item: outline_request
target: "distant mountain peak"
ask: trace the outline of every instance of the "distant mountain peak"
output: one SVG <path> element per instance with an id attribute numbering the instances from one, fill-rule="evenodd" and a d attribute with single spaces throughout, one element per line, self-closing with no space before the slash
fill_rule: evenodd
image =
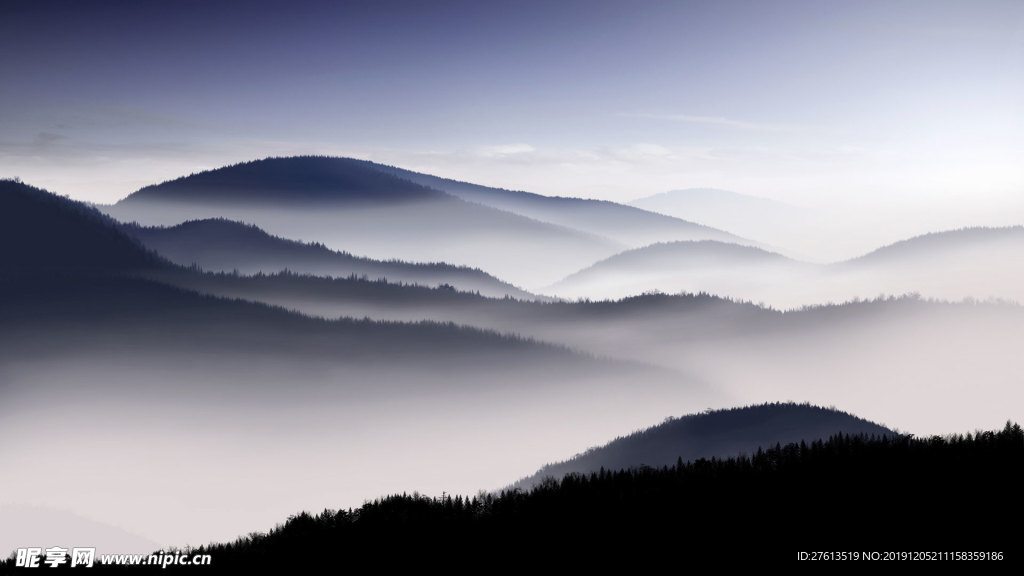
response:
<path id="1" fill-rule="evenodd" d="M 723 189 L 698 187 L 694 188 L 677 189 L 659 193 L 637 199 L 629 202 L 630 205 L 639 206 L 650 205 L 655 202 L 664 201 L 720 202 L 739 203 L 756 203 L 771 204 L 782 207 L 790 205 L 770 198 L 740 193 Z"/>

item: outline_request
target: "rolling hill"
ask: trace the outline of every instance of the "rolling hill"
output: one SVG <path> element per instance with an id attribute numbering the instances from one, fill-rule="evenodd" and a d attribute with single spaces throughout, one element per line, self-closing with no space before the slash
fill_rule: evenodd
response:
<path id="1" fill-rule="evenodd" d="M 542 292 L 568 298 L 617 298 L 649 292 L 706 292 L 736 299 L 777 303 L 776 297 L 781 291 L 789 295 L 799 282 L 806 282 L 806 276 L 814 272 L 815 268 L 759 248 L 715 241 L 661 243 L 622 252 L 579 271 L 546 288 Z"/>
<path id="2" fill-rule="evenodd" d="M 992 520 L 994 514 L 1020 515 L 1022 505 L 1013 481 L 1024 464 L 1024 431 L 1009 421 L 1002 429 L 922 438 L 900 435 L 835 434 L 826 439 L 759 448 L 755 454 L 674 463 L 662 468 L 647 467 L 580 474 L 545 480 L 528 491 L 516 489 L 474 495 L 395 493 L 364 502 L 361 506 L 294 513 L 271 529 L 189 551 L 216 560 L 209 565 L 221 571 L 319 571 L 340 557 L 354 563 L 387 561 L 389 566 L 405 569 L 477 569 L 500 559 L 503 566 L 527 570 L 539 566 L 605 570 L 610 564 L 657 569 L 664 567 L 664 556 L 649 551 L 681 546 L 727 554 L 730 563 L 756 567 L 824 562 L 964 561 L 1000 569 L 1020 563 L 1015 532 Z M 844 509 L 902 529 L 866 529 L 862 523 L 838 521 Z M 509 552 L 507 542 L 519 539 L 530 542 Z M 795 539 L 808 549 L 794 553 L 788 548 Z M 841 540 L 850 550 L 832 551 L 834 541 Z M 947 507 L 964 510 L 951 516 Z M 321 554 L 305 553 L 312 546 Z"/>
<path id="3" fill-rule="evenodd" d="M 834 409 L 788 403 L 784 404 L 766 404 L 726 410 L 718 410 L 669 419 L 661 424 L 616 439 L 603 446 L 592 448 L 565 461 L 547 465 L 535 474 L 516 483 L 515 487 L 527 489 L 550 477 L 559 479 L 569 473 L 588 474 L 601 470 L 614 471 L 648 466 L 659 468 L 683 462 L 714 458 L 723 459 L 745 455 L 750 456 L 760 448 L 826 439 L 837 434 L 896 437 L 895 431 Z"/>
<path id="4" fill-rule="evenodd" d="M 609 238 L 633 248 L 653 243 L 688 240 L 714 240 L 744 244 L 754 243 L 730 233 L 678 217 L 607 201 L 565 197 L 552 197 L 521 191 L 515 191 L 483 186 L 371 163 L 366 163 L 377 169 L 419 184 L 443 191 L 466 200 L 517 214 L 537 220 Z"/>
<path id="5" fill-rule="evenodd" d="M 917 236 L 882 247 L 862 256 L 842 263 L 851 267 L 890 266 L 897 268 L 912 266 L 921 268 L 950 266 L 957 264 L 966 265 L 975 261 L 987 265 L 1004 265 L 1008 267 L 1016 267 L 1024 256 L 1024 226 L 1007 227 L 976 227 L 938 232 Z"/>
<path id="6" fill-rule="evenodd" d="M 382 322 L 363 319 L 326 320 L 311 318 L 261 303 L 200 294 L 163 279 L 205 277 L 159 259 L 106 218 L 77 203 L 18 183 L 4 183 L 0 213 L 26 231 L 49 231 L 40 242 L 13 241 L 18 265 L 0 275 L 0 434 L 23 439 L 0 447 L 5 493 L 19 495 L 11 504 L 37 503 L 126 528 L 148 540 L 179 546 L 232 537 L 290 510 L 340 497 L 352 504 L 416 480 L 417 489 L 432 490 L 445 486 L 470 491 L 513 475 L 535 457 L 595 439 L 608 426 L 629 426 L 656 416 L 661 410 L 649 398 L 686 406 L 716 402 L 714 393 L 696 380 L 662 369 L 578 353 L 559 345 L 446 322 Z M 60 230 L 67 241 L 97 250 L 78 259 L 77 247 L 61 244 Z M 155 493 L 174 505 L 157 509 L 145 504 Z M 402 289 L 479 298 L 472 294 L 398 286 Z M 0 542 L 4 550 L 36 542 Z M 96 454 L 116 455 L 117 463 Z"/>
<path id="7" fill-rule="evenodd" d="M 754 301 L 785 309 L 878 297 L 917 294 L 924 297 L 951 301 L 993 299 L 1024 303 L 1024 227 L 970 228 L 940 232 L 911 238 L 876 250 L 858 258 L 832 264 L 813 264 L 794 260 L 756 248 L 707 241 L 657 244 L 620 253 L 572 274 L 541 291 L 559 297 L 616 298 L 648 292 L 706 292 L 736 299 Z"/>
<path id="8" fill-rule="evenodd" d="M 233 537 L 249 528 L 345 494 L 344 506 L 400 489 L 471 492 L 507 482 L 616 433 L 707 407 L 793 400 L 839 405 L 877 421 L 900 422 L 919 434 L 1020 417 L 1019 350 L 1024 344 L 1024 309 L 1004 303 L 935 303 L 918 298 L 886 298 L 780 311 L 705 294 L 636 296 L 617 301 L 548 302 L 490 298 L 472 293 L 351 278 L 321 278 L 296 274 L 205 274 L 164 261 L 104 216 L 75 202 L 9 181 L 0 197 L 0 214 L 32 243 L 10 232 L 3 246 L 16 265 L 0 277 L 0 432 L 27 441 L 0 446 L 0 459 L 10 491 L 55 508 L 68 508 L 103 523 L 126 526 L 152 541 L 181 544 Z M 754 248 L 697 241 L 685 247 L 710 248 L 707 260 L 690 257 L 691 266 L 725 259 L 739 267 L 792 261 Z M 249 227 L 215 220 L 210 230 L 251 235 L 261 250 L 296 247 Z M 133 462 L 129 472 L 94 457 L 97 450 L 122 453 Z M 146 504 L 155 491 L 176 504 L 154 514 Z M 95 249 L 80 253 L 63 241 Z"/>
<path id="9" fill-rule="evenodd" d="M 144 187 L 118 204 L 126 206 L 153 201 L 192 203 L 218 205 L 241 203 L 252 205 L 265 205 L 286 208 L 294 204 L 323 206 L 342 204 L 387 204 L 446 199 L 447 195 L 440 191 L 366 167 L 362 162 L 353 159 L 305 156 L 285 159 L 275 158 L 237 164 L 229 167 L 193 174 L 156 185 Z"/>
<path id="10" fill-rule="evenodd" d="M 0 260 L 3 264 L 3 274 L 35 272 L 93 272 L 155 269 L 166 262 L 138 242 L 121 233 L 116 222 L 94 209 L 13 180 L 0 180 Z"/>
<path id="11" fill-rule="evenodd" d="M 332 277 L 361 277 L 373 280 L 384 279 L 392 283 L 414 284 L 434 287 L 445 285 L 461 290 L 497 297 L 532 298 L 531 294 L 499 280 L 479 270 L 438 263 L 415 264 L 398 261 L 380 261 L 331 250 L 321 244 L 302 243 L 272 236 L 256 227 L 222 219 L 210 219 L 186 222 L 172 227 L 146 227 L 125 224 L 124 231 L 161 255 L 182 266 L 198 265 L 201 269 L 216 272 L 237 272 L 244 275 L 260 273 L 271 274 L 287 270 L 293 273 Z"/>
<path id="12" fill-rule="evenodd" d="M 298 157 L 264 159 L 193 175 L 143 189 L 102 210 L 121 221 L 164 226 L 177 225 L 189 220 L 223 218 L 253 224 L 275 236 L 324 244 L 332 249 L 380 260 L 396 259 L 418 263 L 440 262 L 482 269 L 502 279 L 524 288 L 551 283 L 566 273 L 621 250 L 625 246 L 612 240 L 478 204 L 399 178 L 362 162 L 343 158 Z"/>

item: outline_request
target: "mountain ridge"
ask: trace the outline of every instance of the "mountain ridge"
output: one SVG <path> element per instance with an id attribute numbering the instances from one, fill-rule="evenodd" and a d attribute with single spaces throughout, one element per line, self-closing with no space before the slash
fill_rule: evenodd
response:
<path id="1" fill-rule="evenodd" d="M 293 240 L 322 243 L 333 249 L 380 260 L 397 259 L 414 262 L 442 262 L 482 269 L 504 281 L 526 289 L 551 282 L 570 270 L 623 249 L 624 245 L 602 235 L 559 225 L 473 202 L 402 179 L 354 159 L 322 157 L 267 158 L 205 172 L 143 189 L 101 210 L 123 222 L 136 222 L 142 225 L 176 225 L 191 219 L 225 218 L 254 224 L 273 235 Z M 318 168 L 310 178 L 301 169 L 309 163 Z"/>
<path id="2" fill-rule="evenodd" d="M 5 264 L 2 273 L 24 272 L 83 271 L 122 271 L 158 268 L 169 263 L 155 252 L 120 232 L 118 222 L 92 207 L 16 180 L 0 180 L 0 260 Z"/>
<path id="3" fill-rule="evenodd" d="M 325 156 L 264 157 L 263 158 L 199 172 L 144 187 L 116 203 L 121 205 L 150 200 L 226 203 L 242 201 L 275 205 L 298 201 L 322 203 L 345 202 L 413 201 L 445 198 L 448 194 L 377 170 L 368 169 L 359 160 Z"/>
<path id="4" fill-rule="evenodd" d="M 625 204 L 602 200 L 557 196 L 547 196 L 530 192 L 497 188 L 416 172 L 393 166 L 370 163 L 378 168 L 400 177 L 437 189 L 461 198 L 543 221 L 566 226 L 583 231 L 607 236 L 619 242 L 635 247 L 657 241 L 710 239 L 747 244 L 757 244 L 730 232 L 671 215 L 662 214 Z"/>
<path id="5" fill-rule="evenodd" d="M 604 470 L 612 472 L 632 468 L 670 466 L 679 462 L 691 462 L 699 459 L 724 458 L 753 454 L 756 450 L 794 443 L 822 440 L 838 433 L 856 435 L 897 436 L 898 432 L 834 408 L 825 408 L 807 403 L 777 402 L 727 409 L 711 410 L 679 417 L 670 417 L 660 424 L 636 431 L 580 453 L 567 460 L 546 465 L 534 474 L 515 483 L 514 487 L 527 488 L 537 485 L 548 477 L 560 478 L 572 473 L 587 474 Z"/>
<path id="6" fill-rule="evenodd" d="M 335 251 L 318 242 L 301 242 L 270 235 L 257 226 L 223 218 L 188 220 L 173 227 L 144 227 L 133 223 L 121 226 L 125 232 L 179 265 L 186 266 L 196 265 L 205 270 L 216 272 L 236 272 L 246 275 L 257 273 L 271 274 L 287 270 L 294 273 L 334 277 L 365 277 L 369 279 L 386 279 L 390 282 L 431 286 L 450 286 L 458 290 L 475 292 L 494 297 L 535 298 L 532 294 L 502 281 L 479 269 L 439 262 L 423 263 L 407 262 L 395 259 L 385 261 L 357 256 L 345 251 Z"/>

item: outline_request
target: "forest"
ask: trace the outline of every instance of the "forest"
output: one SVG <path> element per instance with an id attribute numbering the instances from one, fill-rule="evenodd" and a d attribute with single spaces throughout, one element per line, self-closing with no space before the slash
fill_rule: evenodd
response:
<path id="1" fill-rule="evenodd" d="M 266 533 L 254 533 L 231 542 L 188 549 L 188 554 L 210 554 L 210 566 L 168 566 L 198 573 L 267 570 L 289 573 L 306 568 L 350 567 L 479 569 L 496 564 L 518 566 L 599 566 L 607 562 L 626 562 L 634 566 L 662 563 L 667 556 L 689 564 L 703 558 L 717 566 L 795 563 L 798 551 L 969 551 L 1002 552 L 1002 560 L 987 563 L 1002 568 L 1020 561 L 1019 532 L 1014 526 L 1023 511 L 1019 483 L 1024 467 L 1024 429 L 1009 421 L 1001 430 L 922 438 L 836 434 L 825 440 L 766 447 L 749 456 L 678 461 L 672 466 L 611 470 L 548 479 L 528 491 L 517 489 L 473 495 L 396 494 L 366 502 L 360 508 L 296 514 Z M 103 571 L 137 571 L 142 568 L 98 566 Z M 995 509 L 1008 522 L 992 523 Z M 0 567 L 12 568 L 13 558 Z"/>

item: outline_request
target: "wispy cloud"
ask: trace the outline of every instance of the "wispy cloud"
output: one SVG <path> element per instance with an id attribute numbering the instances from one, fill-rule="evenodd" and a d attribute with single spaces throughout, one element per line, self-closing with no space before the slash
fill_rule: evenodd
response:
<path id="1" fill-rule="evenodd" d="M 798 129 L 794 126 L 743 121 L 719 116 L 707 116 L 680 114 L 625 113 L 620 113 L 619 116 L 624 117 L 667 121 L 683 123 L 710 125 L 744 130 L 763 131 L 792 131 Z"/>

